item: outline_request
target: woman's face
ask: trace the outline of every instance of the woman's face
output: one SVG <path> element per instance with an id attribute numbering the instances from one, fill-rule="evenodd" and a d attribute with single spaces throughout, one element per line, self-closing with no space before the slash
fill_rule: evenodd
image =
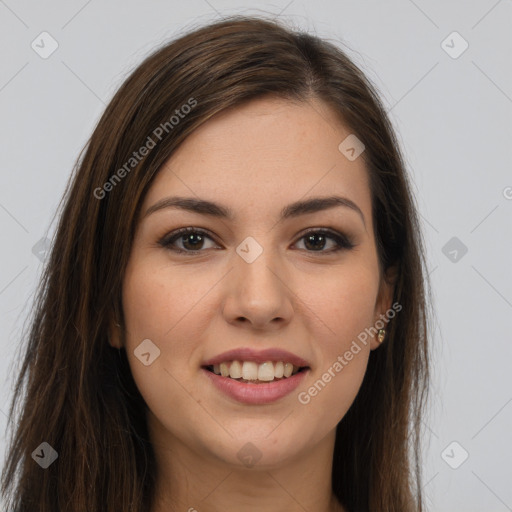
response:
<path id="1" fill-rule="evenodd" d="M 261 98 L 217 115 L 191 134 L 160 171 L 145 198 L 123 284 L 123 304 L 126 326 L 125 347 L 133 377 L 149 408 L 148 425 L 157 444 L 188 449 L 203 458 L 240 465 L 251 461 L 268 468 L 304 455 L 329 435 L 334 439 L 334 429 L 350 407 L 362 383 L 371 350 L 379 346 L 374 336 L 362 336 L 390 306 L 392 293 L 380 276 L 373 229 L 369 183 L 363 159 L 349 149 L 342 153 L 338 146 L 351 132 L 341 124 L 325 104 L 318 101 L 298 104 L 280 99 Z M 341 202 L 328 208 L 293 208 L 281 219 L 281 212 L 295 203 L 336 196 L 344 199 L 348 207 Z M 219 207 L 183 208 L 170 206 L 155 208 L 161 201 L 177 197 L 214 203 Z M 290 365 L 307 367 L 289 378 L 282 374 Z M 194 232 L 171 238 L 179 228 L 196 227 Z M 210 371 L 232 372 L 236 379 Z M 232 216 L 219 215 L 228 209 Z M 257 383 L 244 381 L 260 377 Z M 121 346 L 115 337 L 110 343 Z"/>

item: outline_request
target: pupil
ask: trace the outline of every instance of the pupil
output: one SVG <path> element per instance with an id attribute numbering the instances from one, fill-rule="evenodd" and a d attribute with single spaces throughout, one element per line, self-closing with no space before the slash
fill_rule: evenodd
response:
<path id="1" fill-rule="evenodd" d="M 308 248 L 308 243 L 310 243 L 315 237 L 319 237 L 321 240 L 321 246 L 313 244 L 313 249 L 321 249 L 325 243 L 325 238 L 323 235 L 319 234 L 311 234 L 306 237 L 305 242 L 306 247 Z"/>
<path id="2" fill-rule="evenodd" d="M 189 243 L 190 239 L 198 239 L 194 241 L 192 241 L 192 246 L 196 243 L 200 243 L 204 240 L 202 240 L 202 236 L 199 234 L 188 234 L 183 237 L 184 242 L 184 246 L 192 250 L 196 250 L 198 249 L 197 245 L 196 247 L 187 247 L 187 243 Z"/>
<path id="3" fill-rule="evenodd" d="M 306 236 L 305 243 L 306 247 L 314 249 L 322 249 L 325 244 L 325 239 L 324 235 L 320 234 L 313 234 Z M 198 250 L 197 244 L 201 244 L 203 241 L 201 234 L 193 233 L 183 236 L 184 246 L 192 250 Z M 187 247 L 187 244 L 191 245 L 197 247 Z M 319 239 L 316 243 L 314 242 L 315 238 Z"/>

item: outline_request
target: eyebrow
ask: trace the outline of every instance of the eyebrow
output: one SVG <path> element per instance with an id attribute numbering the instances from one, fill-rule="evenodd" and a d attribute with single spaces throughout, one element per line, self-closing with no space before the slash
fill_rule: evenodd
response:
<path id="1" fill-rule="evenodd" d="M 179 197 L 167 197 L 157 202 L 147 209 L 144 215 L 144 218 L 157 211 L 168 208 L 176 208 L 204 215 L 226 219 L 233 221 L 235 217 L 233 210 L 225 206 L 209 201 L 195 198 Z M 346 207 L 358 213 L 362 220 L 364 225 L 366 226 L 364 215 L 358 205 L 349 199 L 341 196 L 330 196 L 326 197 L 318 197 L 292 203 L 283 208 L 280 213 L 280 220 L 284 220 L 329 209 L 336 207 Z"/>

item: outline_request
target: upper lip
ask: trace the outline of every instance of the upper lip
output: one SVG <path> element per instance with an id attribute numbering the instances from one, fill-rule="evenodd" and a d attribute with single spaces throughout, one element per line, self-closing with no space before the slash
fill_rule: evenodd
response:
<path id="1" fill-rule="evenodd" d="M 242 361 L 251 361 L 260 364 L 269 361 L 279 362 L 278 361 L 293 363 L 292 364 L 299 367 L 309 367 L 309 362 L 294 354 L 285 350 L 272 348 L 263 350 L 256 350 L 249 348 L 239 348 L 224 352 L 204 362 L 202 366 L 209 366 L 235 360 Z"/>

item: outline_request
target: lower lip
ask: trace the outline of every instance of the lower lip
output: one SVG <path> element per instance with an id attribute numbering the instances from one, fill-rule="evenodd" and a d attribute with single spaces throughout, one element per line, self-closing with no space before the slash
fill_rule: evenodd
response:
<path id="1" fill-rule="evenodd" d="M 221 391 L 230 397 L 242 403 L 249 404 L 267 404 L 278 400 L 289 394 L 299 386 L 309 371 L 309 368 L 301 371 L 290 377 L 282 379 L 278 381 L 260 384 L 245 383 L 237 381 L 228 377 L 223 377 L 203 368 L 201 369 L 216 387 Z"/>

